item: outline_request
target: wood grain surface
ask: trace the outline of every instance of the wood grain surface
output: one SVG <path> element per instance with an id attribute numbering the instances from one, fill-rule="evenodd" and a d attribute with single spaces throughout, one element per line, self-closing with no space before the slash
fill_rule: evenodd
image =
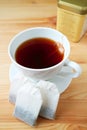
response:
<path id="1" fill-rule="evenodd" d="M 67 90 L 61 94 L 59 103 L 56 115 L 56 119 L 52 121 L 51 120 L 47 120 L 39 117 L 37 122 L 37 126 L 35 127 L 31 127 L 15 118 L 12 114 L 14 109 L 14 105 L 10 104 L 8 100 L 9 90 L 10 86 L 9 75 L 9 69 L 11 62 L 8 55 L 8 45 L 13 36 L 22 30 L 32 27 L 41 26 L 56 28 L 57 8 L 57 1 L 55 0 L 6 0 L 2 0 L 4 1 L 0 1 L 0 130 L 36 130 L 34 129 L 41 130 L 87 130 L 87 32 L 83 37 L 78 43 L 74 43 L 70 41 L 71 48 L 70 59 L 75 61 L 79 63 L 81 65 L 82 69 L 82 73 L 80 77 L 72 80 L 72 81 Z"/>

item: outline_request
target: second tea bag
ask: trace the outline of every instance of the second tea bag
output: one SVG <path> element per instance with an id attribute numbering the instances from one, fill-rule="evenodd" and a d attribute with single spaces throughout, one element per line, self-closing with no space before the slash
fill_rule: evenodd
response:
<path id="1" fill-rule="evenodd" d="M 28 78 L 26 76 L 25 78 L 23 74 L 22 76 L 19 72 L 19 74 L 17 74 L 11 82 L 10 85 L 9 97 L 9 101 L 14 104 L 15 104 L 18 91 L 22 88 L 24 84 L 28 82 Z"/>
<path id="2" fill-rule="evenodd" d="M 55 84 L 51 82 L 47 81 L 44 81 L 42 80 L 37 83 L 37 87 L 40 89 L 43 101 L 43 102 L 39 115 L 48 119 L 54 119 L 55 117 L 55 115 L 58 103 L 59 99 L 59 92 Z"/>
<path id="3" fill-rule="evenodd" d="M 19 119 L 32 126 L 36 124 L 36 121 L 40 111 L 42 103 L 42 99 L 39 89 L 34 87 L 33 84 L 32 84 L 28 82 L 19 90 L 19 91 L 17 95 L 16 103 L 15 105 L 14 116 Z"/>

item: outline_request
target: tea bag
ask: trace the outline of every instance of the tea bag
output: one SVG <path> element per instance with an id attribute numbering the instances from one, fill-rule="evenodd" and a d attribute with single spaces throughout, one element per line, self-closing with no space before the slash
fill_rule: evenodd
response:
<path id="1" fill-rule="evenodd" d="M 36 121 L 40 111 L 42 103 L 42 99 L 39 89 L 35 87 L 32 83 L 28 82 L 18 91 L 15 107 L 14 114 L 15 117 L 19 119 L 32 126 L 36 124 Z"/>
<path id="2" fill-rule="evenodd" d="M 15 104 L 18 91 L 21 89 L 19 88 L 22 88 L 24 84 L 28 81 L 28 78 L 23 75 L 22 76 L 19 72 L 19 74 L 17 74 L 11 82 L 9 96 L 9 101 L 14 104 Z"/>
<path id="3" fill-rule="evenodd" d="M 39 115 L 48 119 L 54 119 L 55 117 L 55 115 L 58 103 L 59 99 L 59 93 L 57 88 L 55 84 L 51 82 L 47 81 L 40 80 L 37 84 L 37 86 L 40 90 L 42 96 L 43 102 Z"/>

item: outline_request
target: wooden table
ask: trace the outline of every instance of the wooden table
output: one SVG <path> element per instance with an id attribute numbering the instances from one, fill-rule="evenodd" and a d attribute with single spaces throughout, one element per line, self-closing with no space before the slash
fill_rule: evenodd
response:
<path id="1" fill-rule="evenodd" d="M 19 0 L 15 1 L 9 0 L 9 2 L 6 0 L 2 0 L 4 1 L 0 1 L 0 130 L 36 130 L 34 129 L 42 130 L 46 129 L 47 130 L 87 130 L 87 34 L 84 35 L 84 36 L 79 43 L 74 43 L 70 42 L 71 46 L 71 51 L 70 56 L 69 58 L 77 62 L 81 65 L 82 69 L 82 73 L 80 77 L 75 79 L 74 78 L 66 91 L 62 93 L 60 99 L 55 120 L 47 120 L 43 118 L 39 118 L 37 122 L 37 126 L 33 128 L 22 122 L 18 120 L 14 117 L 12 115 L 14 107 L 15 106 L 8 102 L 8 98 L 10 85 L 9 76 L 9 69 L 11 62 L 8 55 L 8 45 L 13 36 L 22 30 L 26 29 L 27 28 L 39 26 L 43 26 L 47 27 L 56 28 L 57 6 L 57 1 L 55 0 Z"/>

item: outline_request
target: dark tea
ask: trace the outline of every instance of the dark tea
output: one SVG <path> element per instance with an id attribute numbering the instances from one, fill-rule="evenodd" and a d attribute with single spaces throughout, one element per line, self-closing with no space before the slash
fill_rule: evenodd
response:
<path id="1" fill-rule="evenodd" d="M 30 68 L 37 69 L 47 68 L 55 65 L 62 61 L 64 56 L 64 50 L 63 46 L 59 43 L 57 43 L 53 40 L 46 38 L 32 38 L 34 39 L 30 39 L 26 41 L 25 41 L 18 47 L 16 51 L 15 56 L 17 63 L 18 63 L 23 66 L 26 67 Z"/>

